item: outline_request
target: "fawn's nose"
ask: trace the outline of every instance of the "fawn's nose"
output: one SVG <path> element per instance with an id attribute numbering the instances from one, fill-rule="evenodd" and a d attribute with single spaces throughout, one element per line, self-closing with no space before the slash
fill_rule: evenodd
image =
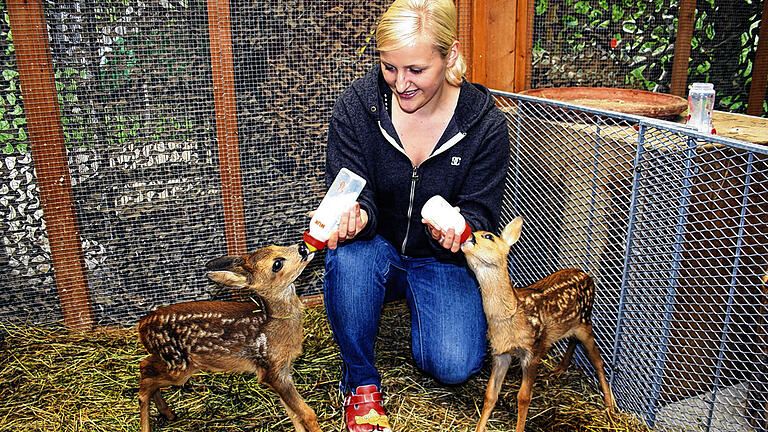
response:
<path id="1" fill-rule="evenodd" d="M 304 242 L 300 242 L 298 246 L 298 251 L 301 257 L 302 262 L 311 260 L 314 256 L 314 253 L 310 253 L 308 248 Z"/>
<path id="2" fill-rule="evenodd" d="M 476 241 L 475 234 L 476 233 L 472 232 L 465 242 L 467 243 L 474 244 L 472 245 L 476 244 Z"/>

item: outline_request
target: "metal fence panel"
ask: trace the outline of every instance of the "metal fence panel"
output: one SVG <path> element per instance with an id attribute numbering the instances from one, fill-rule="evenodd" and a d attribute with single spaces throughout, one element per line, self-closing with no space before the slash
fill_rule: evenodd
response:
<path id="1" fill-rule="evenodd" d="M 496 93 L 497 101 L 507 115 L 513 152 L 501 223 L 523 214 L 526 220 L 522 239 L 513 249 L 509 265 L 517 285 L 526 285 L 562 267 L 581 267 L 596 277 L 598 290 L 594 319 L 599 348 L 607 359 L 609 378 L 620 407 L 636 413 L 659 430 L 696 430 L 717 431 L 766 429 L 766 380 L 768 369 L 766 314 L 768 246 L 768 149 L 748 143 L 695 133 L 673 123 L 582 108 L 571 105 L 504 93 Z M 585 357 L 579 363 L 589 369 Z"/>

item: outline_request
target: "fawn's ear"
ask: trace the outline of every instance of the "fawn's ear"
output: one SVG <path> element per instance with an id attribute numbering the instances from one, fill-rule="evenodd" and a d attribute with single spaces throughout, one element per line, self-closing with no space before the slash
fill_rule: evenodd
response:
<path id="1" fill-rule="evenodd" d="M 519 216 L 513 220 L 503 229 L 501 237 L 508 245 L 508 246 L 512 246 L 520 238 L 523 222 L 523 218 Z"/>
<path id="2" fill-rule="evenodd" d="M 212 280 L 223 285 L 236 288 L 243 288 L 247 286 L 247 277 L 243 275 L 229 271 L 216 271 L 208 272 L 207 276 Z"/>

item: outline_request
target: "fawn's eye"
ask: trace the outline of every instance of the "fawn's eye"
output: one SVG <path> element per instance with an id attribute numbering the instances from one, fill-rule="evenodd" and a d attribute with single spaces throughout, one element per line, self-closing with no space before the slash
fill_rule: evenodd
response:
<path id="1" fill-rule="evenodd" d="M 485 233 L 487 234 L 483 234 L 482 237 L 491 241 L 494 241 L 494 236 L 491 234 L 489 233 Z"/>
<path id="2" fill-rule="evenodd" d="M 273 273 L 277 273 L 278 272 L 283 268 L 284 262 L 284 258 L 279 258 L 274 260 L 272 268 Z"/>

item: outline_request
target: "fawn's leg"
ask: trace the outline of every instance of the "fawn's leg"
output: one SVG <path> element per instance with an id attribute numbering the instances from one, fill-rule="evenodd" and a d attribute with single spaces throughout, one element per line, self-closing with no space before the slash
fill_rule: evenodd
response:
<path id="1" fill-rule="evenodd" d="M 590 361 L 594 368 L 600 385 L 604 395 L 605 405 L 609 412 L 613 412 L 615 408 L 615 400 L 606 379 L 604 369 L 604 363 L 596 345 L 592 325 L 586 325 L 575 333 L 583 345 Z"/>
<path id="2" fill-rule="evenodd" d="M 303 425 L 300 418 L 286 403 L 281 397 L 280 401 L 283 406 L 288 414 L 289 418 L 294 426 L 295 432 L 307 432 Z"/>
<path id="3" fill-rule="evenodd" d="M 160 386 L 157 377 L 162 370 L 155 355 L 144 358 L 140 363 L 139 393 L 140 421 L 140 426 L 141 432 L 150 432 L 150 423 L 149 418 L 150 406 L 150 402 L 155 392 L 159 391 Z"/>
<path id="4" fill-rule="evenodd" d="M 307 430 L 311 432 L 322 432 L 319 426 L 315 412 L 305 403 L 295 388 L 294 383 L 289 371 L 284 370 L 276 373 L 267 373 L 264 377 L 264 382 L 274 389 L 280 397 L 281 401 L 287 409 L 289 417 L 293 423 L 297 431 L 301 432 Z"/>
<path id="5" fill-rule="evenodd" d="M 175 420 L 176 416 L 172 409 L 170 409 L 167 403 L 163 397 L 159 388 L 152 394 L 152 398 L 159 412 L 168 420 Z"/>
<path id="6" fill-rule="evenodd" d="M 578 343 L 578 339 L 574 338 L 570 338 L 568 346 L 564 354 L 564 356 L 559 365 L 553 372 L 554 376 L 558 376 L 564 372 L 567 368 L 569 366 L 572 355 Z"/>
<path id="7" fill-rule="evenodd" d="M 517 419 L 516 432 L 524 432 L 524 428 L 532 393 L 532 389 L 537 373 L 538 365 L 540 361 L 540 357 L 533 357 L 529 364 L 523 368 L 523 373 L 521 385 L 517 395 L 518 403 L 518 415 Z"/>
<path id="8" fill-rule="evenodd" d="M 486 425 L 492 411 L 498 399 L 498 395 L 511 362 L 511 355 L 508 353 L 498 355 L 494 355 L 492 359 L 492 364 L 491 375 L 488 382 L 485 394 L 481 417 L 476 428 L 476 432 L 481 432 L 485 431 Z"/>

